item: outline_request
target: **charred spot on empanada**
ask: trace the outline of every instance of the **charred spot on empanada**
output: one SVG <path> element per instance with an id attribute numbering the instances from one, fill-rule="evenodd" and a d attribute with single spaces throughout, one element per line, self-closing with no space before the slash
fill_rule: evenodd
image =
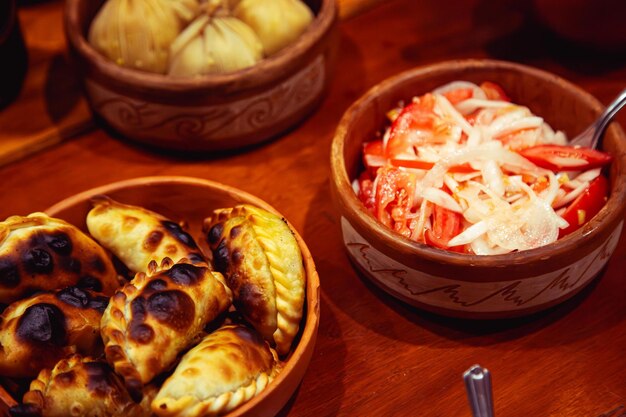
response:
<path id="1" fill-rule="evenodd" d="M 278 360 L 276 353 L 256 331 L 240 325 L 227 325 L 208 335 L 195 347 L 185 354 L 174 372 L 164 383 L 152 404 L 152 411 L 159 417 L 179 416 L 198 417 L 208 415 L 221 415 L 239 406 L 258 394 L 275 378 L 282 366 Z"/>
<path id="2" fill-rule="evenodd" d="M 7 304 L 39 291 L 49 291 L 72 285 L 79 285 L 109 294 L 112 294 L 119 284 L 116 272 L 106 252 L 94 241 L 75 227 L 61 220 L 52 218 L 42 213 L 34 213 L 25 217 L 13 216 L 0 223 L 0 297 L 0 303 Z"/>
<path id="3" fill-rule="evenodd" d="M 233 208 L 216 210 L 212 217 L 205 219 L 203 230 L 212 253 L 215 270 L 223 273 L 234 295 L 234 304 L 244 316 L 263 336 L 267 340 L 276 344 L 277 350 L 281 355 L 287 354 L 298 331 L 303 309 L 304 301 L 305 274 L 299 246 L 294 234 L 284 219 L 266 211 L 249 205 L 241 205 Z"/>
<path id="4" fill-rule="evenodd" d="M 92 236 L 126 265 L 133 272 L 146 272 L 149 261 L 154 260 L 159 264 L 166 256 L 176 261 L 185 258 L 194 264 L 209 265 L 193 239 L 179 224 L 172 221 L 159 214 L 141 207 L 123 204 L 117 202 L 105 196 L 98 196 L 91 199 L 94 208 L 87 215 L 87 226 Z"/>
<path id="5" fill-rule="evenodd" d="M 217 318 L 230 306 L 232 298 L 231 292 L 223 281 L 221 274 L 211 271 L 207 266 L 193 265 L 185 258 L 174 264 L 169 258 L 165 258 L 159 268 L 153 260 L 147 268 L 147 273 L 138 273 L 134 279 L 115 294 L 103 316 L 102 325 L 102 337 L 105 343 L 105 351 L 108 361 L 123 378 L 130 393 L 137 399 L 141 394 L 141 387 L 163 372 L 169 369 L 176 360 L 178 354 L 192 344 L 202 335 L 204 327 Z"/>
<path id="6" fill-rule="evenodd" d="M 108 298 L 76 287 L 69 287 L 54 293 L 41 293 L 13 303 L 5 310 L 0 318 L 0 374 L 15 377 L 23 377 L 34 376 L 43 368 L 51 366 L 61 358 L 76 351 L 84 353 L 95 353 L 102 350 L 99 334 L 101 316 L 108 303 Z"/>
<path id="7" fill-rule="evenodd" d="M 146 417 L 150 415 L 149 407 L 144 404 L 137 404 L 133 401 L 120 378 L 105 361 L 95 359 L 78 355 L 73 355 L 66 359 L 62 359 L 50 369 L 45 369 L 40 372 L 36 379 L 31 382 L 30 389 L 23 397 L 23 404 L 12 407 L 9 412 L 13 417 L 24 416 L 61 417 L 73 416 L 134 417 Z"/>
<path id="8" fill-rule="evenodd" d="M 80 287 L 68 287 L 61 290 L 56 293 L 56 298 L 65 303 L 81 309 L 85 309 L 90 308 L 103 313 L 107 306 L 110 298 L 104 296 L 92 293 Z"/>
<path id="9" fill-rule="evenodd" d="M 67 333 L 65 319 L 65 314 L 55 305 L 45 303 L 33 304 L 25 310 L 22 316 L 18 319 L 15 333 L 18 340 L 28 343 L 38 345 L 45 348 L 49 345 L 56 346 L 64 346 L 67 342 Z"/>

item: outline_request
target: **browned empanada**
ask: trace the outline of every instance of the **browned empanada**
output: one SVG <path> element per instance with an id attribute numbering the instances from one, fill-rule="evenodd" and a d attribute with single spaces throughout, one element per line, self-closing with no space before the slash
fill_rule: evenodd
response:
<path id="1" fill-rule="evenodd" d="M 143 402 L 139 405 L 133 401 L 121 380 L 106 361 L 78 355 L 73 355 L 68 358 L 60 360 L 52 369 L 45 369 L 31 382 L 30 389 L 23 397 L 23 404 L 15 406 L 10 409 L 10 415 L 17 417 L 30 416 L 55 417 L 150 417 L 149 403 Z"/>
<path id="2" fill-rule="evenodd" d="M 49 291 L 74 285 L 111 295 L 120 284 L 117 275 L 110 259 L 104 249 L 74 226 L 61 220 L 50 217 L 43 213 L 33 213 L 26 217 L 13 216 L 0 223 L 0 303 L 9 304 L 23 297 L 38 291 Z"/>
<path id="3" fill-rule="evenodd" d="M 192 237 L 177 224 L 159 214 L 140 207 L 122 204 L 102 195 L 91 199 L 94 207 L 87 215 L 87 226 L 91 235 L 103 246 L 112 252 L 133 272 L 146 272 L 149 263 L 152 259 L 159 263 L 166 257 L 176 261 L 185 258 L 195 264 L 207 263 L 205 259 Z"/>
<path id="4" fill-rule="evenodd" d="M 50 368 L 60 359 L 77 351 L 84 354 L 92 354 L 103 351 L 100 335 L 100 323 L 102 315 L 108 303 L 109 298 L 75 287 L 69 287 L 54 293 L 42 293 L 15 302 L 8 307 L 0 317 L 0 375 L 14 377 L 34 377 L 44 368 Z"/>
<path id="5" fill-rule="evenodd" d="M 220 273 L 211 271 L 205 266 L 193 265 L 184 258 L 175 264 L 169 258 L 165 258 L 159 269 L 153 260 L 150 264 L 147 273 L 138 273 L 132 281 L 117 292 L 111 299 L 110 303 L 103 316 L 101 332 L 107 359 L 124 379 L 132 395 L 138 398 L 141 394 L 142 385 L 152 380 L 155 376 L 168 369 L 175 361 L 178 354 L 202 336 L 204 327 L 215 319 L 231 305 L 232 296 Z"/>
<path id="6" fill-rule="evenodd" d="M 152 403 L 152 410 L 158 417 L 192 417 L 215 416 L 231 411 L 260 393 L 275 377 L 281 368 L 276 352 L 253 330 L 243 326 L 224 326 L 203 339 L 202 342 L 185 354 L 173 374 L 166 380 Z"/>
<path id="7" fill-rule="evenodd" d="M 233 292 L 234 304 L 244 317 L 262 334 L 265 339 L 275 344 L 279 354 L 284 355 L 290 351 L 291 344 L 298 331 L 303 312 L 305 280 L 305 274 L 302 257 L 298 243 L 285 220 L 267 211 L 248 205 L 242 205 L 229 209 L 216 210 L 211 218 L 206 219 L 204 223 L 204 231 L 213 254 L 214 269 L 224 274 L 227 283 Z"/>

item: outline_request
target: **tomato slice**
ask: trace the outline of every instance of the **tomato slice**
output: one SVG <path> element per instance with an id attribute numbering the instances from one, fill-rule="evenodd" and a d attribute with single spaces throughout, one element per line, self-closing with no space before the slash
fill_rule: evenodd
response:
<path id="1" fill-rule="evenodd" d="M 359 187 L 359 191 L 357 195 L 359 199 L 372 214 L 375 214 L 376 202 L 373 186 L 373 182 L 371 178 L 365 170 L 360 176 L 358 180 Z"/>
<path id="2" fill-rule="evenodd" d="M 591 182 L 588 188 L 569 205 L 562 216 L 570 224 L 567 228 L 559 230 L 559 238 L 569 234 L 580 228 L 584 224 L 593 218 L 599 212 L 606 202 L 608 194 L 608 180 L 601 174 Z"/>
<path id="3" fill-rule="evenodd" d="M 585 170 L 606 165 L 612 161 L 612 157 L 610 154 L 589 148 L 576 147 L 548 144 L 550 145 L 539 145 L 526 148 L 517 152 L 538 166 L 544 168 L 554 171 L 569 170 Z"/>
<path id="4" fill-rule="evenodd" d="M 394 158 L 389 160 L 392 165 L 398 167 L 402 167 L 415 169 L 430 170 L 434 165 L 435 163 L 416 159 L 398 159 Z M 467 163 L 461 165 L 453 166 L 448 169 L 448 172 L 457 173 L 469 173 L 477 171 Z"/>
<path id="5" fill-rule="evenodd" d="M 448 100 L 453 105 L 465 100 L 473 97 L 473 88 L 460 88 L 454 90 L 448 91 L 443 94 Z"/>
<path id="6" fill-rule="evenodd" d="M 365 142 L 363 145 L 363 162 L 367 170 L 372 177 L 375 177 L 377 169 L 385 165 L 385 160 L 383 148 L 383 140 L 375 140 L 377 141 Z"/>
<path id="7" fill-rule="evenodd" d="M 409 226 L 409 215 L 413 206 L 416 178 L 414 174 L 400 170 L 393 167 L 384 167 L 378 170 L 378 183 L 375 197 L 376 205 L 375 214 L 379 221 L 388 227 L 405 236 L 409 237 L 411 233 Z"/>
<path id="8" fill-rule="evenodd" d="M 427 94 L 404 107 L 391 126 L 388 140 L 385 151 L 385 157 L 395 157 L 399 155 L 416 155 L 414 146 L 425 142 L 433 136 L 433 130 L 436 117 L 434 110 L 434 96 Z"/>
<path id="9" fill-rule="evenodd" d="M 479 86 L 483 91 L 489 100 L 498 100 L 503 101 L 510 102 L 511 100 L 506 94 L 502 88 L 497 84 L 489 81 L 485 81 Z"/>
<path id="10" fill-rule="evenodd" d="M 449 247 L 448 242 L 455 236 L 461 232 L 462 216 L 458 213 L 452 211 L 438 205 L 434 205 L 432 219 L 432 230 L 426 230 L 424 234 L 426 243 L 432 246 L 444 249 L 459 251 L 463 251 L 463 246 Z"/>

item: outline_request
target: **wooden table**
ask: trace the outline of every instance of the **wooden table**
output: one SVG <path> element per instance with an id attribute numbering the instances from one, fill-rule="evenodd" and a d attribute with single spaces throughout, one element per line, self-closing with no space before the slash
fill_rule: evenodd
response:
<path id="1" fill-rule="evenodd" d="M 623 55 L 589 52 L 559 41 L 529 19 L 527 6 L 507 7 L 506 2 L 465 0 L 441 8 L 441 0 L 401 0 L 388 2 L 341 24 L 340 59 L 329 94 L 317 112 L 295 130 L 270 143 L 246 151 L 208 159 L 190 159 L 151 151 L 125 142 L 99 129 L 1 168 L 0 218 L 44 209 L 56 201 L 88 188 L 127 178 L 150 175 L 185 175 L 215 180 L 246 190 L 269 202 L 287 216 L 307 242 L 316 261 L 322 283 L 322 314 L 316 351 L 303 382 L 281 416 L 470 416 L 461 376 L 468 367 L 478 362 L 492 371 L 496 412 L 499 416 L 616 416 L 626 412 L 626 314 L 625 301 L 626 235 L 621 240 L 602 277 L 580 295 L 558 308 L 528 318 L 495 322 L 471 322 L 438 317 L 410 307 L 387 296 L 358 275 L 351 266 L 342 247 L 340 229 L 329 195 L 329 148 L 335 127 L 345 109 L 372 85 L 402 70 L 450 58 L 485 57 L 512 60 L 540 67 L 566 77 L 607 103 L 626 85 L 626 60 Z M 21 9 L 21 17 L 27 40 L 40 40 L 39 48 L 31 51 L 31 60 L 59 58 L 63 45 L 60 29 L 60 1 L 34 3 Z M 67 79 L 63 87 L 48 97 L 48 108 L 22 112 L 0 126 L 0 130 L 20 127 L 34 129 L 55 109 L 73 111 L 68 100 L 75 100 L 75 80 Z M 52 75 L 63 74 L 61 62 L 50 60 L 56 72 Z M 618 118 L 626 126 L 626 113 Z"/>

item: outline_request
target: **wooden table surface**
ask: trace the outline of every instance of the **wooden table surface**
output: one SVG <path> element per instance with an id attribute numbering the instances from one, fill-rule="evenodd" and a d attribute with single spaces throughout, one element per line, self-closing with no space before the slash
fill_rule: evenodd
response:
<path id="1" fill-rule="evenodd" d="M 561 42 L 534 22 L 525 3 L 465 0 L 443 7 L 441 0 L 399 0 L 386 2 L 341 24 L 340 57 L 330 91 L 318 111 L 294 130 L 273 142 L 244 151 L 208 159 L 192 159 L 160 153 L 127 143 L 100 128 L 1 168 L 0 218 L 40 210 L 72 194 L 113 181 L 146 175 L 185 175 L 215 180 L 253 193 L 280 210 L 303 236 L 315 258 L 322 285 L 321 321 L 315 354 L 299 389 L 280 415 L 291 416 L 470 416 L 461 375 L 469 367 L 478 362 L 492 372 L 496 414 L 502 416 L 617 416 L 626 411 L 626 284 L 626 236 L 621 241 L 602 276 L 583 293 L 560 307 L 523 319 L 494 322 L 472 322 L 438 317 L 399 303 L 364 280 L 352 268 L 342 246 L 339 223 L 329 197 L 329 149 L 335 127 L 346 108 L 367 89 L 387 77 L 412 67 L 452 58 L 485 57 L 518 61 L 551 71 L 572 80 L 606 104 L 626 86 L 626 54 L 596 52 Z M 33 66 L 39 62 L 39 77 L 57 77 L 47 84 L 46 105 L 1 118 L 28 96 L 0 112 L 0 129 L 31 132 L 64 112 L 71 115 L 82 102 L 77 97 L 77 83 L 65 69 L 60 19 L 61 1 L 25 3 L 20 12 Z M 626 114 L 618 117 L 626 127 Z"/>

